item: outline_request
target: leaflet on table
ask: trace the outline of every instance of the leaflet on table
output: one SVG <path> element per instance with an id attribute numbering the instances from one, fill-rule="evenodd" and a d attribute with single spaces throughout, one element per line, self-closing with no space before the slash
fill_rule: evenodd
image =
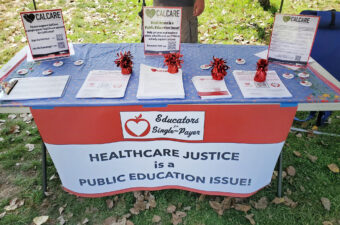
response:
<path id="1" fill-rule="evenodd" d="M 182 71 L 180 68 L 177 74 L 171 74 L 167 72 L 167 69 L 163 68 L 158 68 L 152 67 L 142 64 L 140 66 L 140 72 L 137 96 L 138 99 L 152 99 L 177 98 L 181 99 L 185 98 L 185 94 L 183 84 L 182 75 Z"/>
<path id="2" fill-rule="evenodd" d="M 305 66 L 307 64 L 311 51 L 313 44 L 319 21 L 319 17 L 315 16 L 295 15 L 276 14 L 273 29 L 268 55 L 268 60 L 272 62 L 276 62 L 286 64 Z"/>
<path id="3" fill-rule="evenodd" d="M 292 97 L 291 93 L 287 89 L 280 79 L 275 71 L 267 71 L 267 77 L 265 82 L 254 82 L 254 78 L 256 71 L 248 71 L 237 70 L 233 71 L 234 78 L 235 78 L 244 98 L 283 98 Z"/>
<path id="4" fill-rule="evenodd" d="M 180 50 L 181 28 L 182 8 L 178 7 L 143 7 L 143 20 L 144 42 L 144 46 L 145 54 L 165 54 L 171 52 L 179 52 Z"/>
<path id="5" fill-rule="evenodd" d="M 2 100 L 24 100 L 33 99 L 54 98 L 58 98 L 62 96 L 63 92 L 68 81 L 70 76 L 68 74 L 63 76 L 39 77 L 20 78 L 16 78 L 11 80 L 18 80 L 17 84 L 13 88 L 9 95 L 7 95 L 2 92 L 0 98 Z"/>
<path id="6" fill-rule="evenodd" d="M 70 56 L 70 52 L 67 40 L 65 28 L 63 20 L 62 13 L 61 9 L 56 9 L 54 10 L 49 10 L 26 12 L 22 12 L 20 13 L 23 24 L 32 55 L 33 56 L 33 60 L 37 60 L 51 58 L 66 56 Z"/>
<path id="7" fill-rule="evenodd" d="M 120 98 L 124 97 L 126 88 L 129 81 L 130 75 L 122 75 L 120 69 L 119 71 L 109 70 L 92 70 L 88 75 L 85 81 L 77 94 L 76 98 Z"/>
<path id="8" fill-rule="evenodd" d="M 224 79 L 222 80 L 215 80 L 210 76 L 195 76 L 191 79 L 196 89 L 199 96 L 203 99 L 207 99 L 226 98 L 231 98 L 232 96 L 227 87 Z"/>

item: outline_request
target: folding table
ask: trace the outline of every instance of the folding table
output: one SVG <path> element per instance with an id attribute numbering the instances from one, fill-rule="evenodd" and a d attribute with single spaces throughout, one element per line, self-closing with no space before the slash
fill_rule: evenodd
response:
<path id="1" fill-rule="evenodd" d="M 270 183 L 271 175 L 278 159 L 280 174 L 282 169 L 280 153 L 291 126 L 296 110 L 340 110 L 340 87 L 336 80 L 316 62 L 312 61 L 308 68 L 294 71 L 284 66 L 271 64 L 268 70 L 275 70 L 293 97 L 289 98 L 244 98 L 232 74 L 232 70 L 256 70 L 256 63 L 259 58 L 255 54 L 267 49 L 267 46 L 181 44 L 184 63 L 182 68 L 185 93 L 185 99 L 166 99 L 140 100 L 136 98 L 139 76 L 140 63 L 156 67 L 164 67 L 162 56 L 145 56 L 143 44 L 74 44 L 75 55 L 62 59 L 64 65 L 60 67 L 53 67 L 52 63 L 59 59 L 28 64 L 25 59 L 17 56 L 18 65 L 9 70 L 4 80 L 20 76 L 15 72 L 23 68 L 29 69 L 28 77 L 41 77 L 44 70 L 51 69 L 55 72 L 51 76 L 70 75 L 70 80 L 61 98 L 14 101 L 2 101 L 0 107 L 1 112 L 24 111 L 30 108 L 44 143 L 43 152 L 43 190 L 46 191 L 46 145 L 58 172 L 65 190 L 76 195 L 88 197 L 98 197 L 136 190 L 155 190 L 175 188 L 209 194 L 245 197 L 252 195 Z M 134 68 L 124 98 L 118 99 L 79 99 L 75 97 L 90 70 L 118 70 L 114 63 L 117 52 L 130 51 L 133 56 Z M 200 65 L 209 63 L 214 56 L 226 59 L 229 68 L 225 81 L 233 98 L 203 100 L 198 96 L 191 79 L 194 75 L 210 75 L 210 71 L 200 69 Z M 137 126 L 142 119 L 145 126 L 141 133 L 135 132 L 129 133 L 127 123 L 132 120 Z M 310 73 L 311 88 L 300 85 L 301 78 L 296 75 L 302 72 Z M 173 123 L 180 131 L 158 129 L 160 124 Z M 293 73 L 295 78 L 289 80 L 282 77 L 282 73 Z M 247 62 L 243 65 L 239 65 L 234 61 L 241 57 Z M 84 60 L 84 64 L 76 67 L 73 63 L 79 59 Z M 177 132 L 177 136 L 163 134 Z M 279 183 L 279 194 L 281 194 L 281 183 Z M 147 136 L 153 132 L 156 136 Z"/>

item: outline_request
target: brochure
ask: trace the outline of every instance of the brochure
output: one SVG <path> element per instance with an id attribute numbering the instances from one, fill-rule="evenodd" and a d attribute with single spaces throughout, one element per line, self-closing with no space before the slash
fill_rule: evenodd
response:
<path id="1" fill-rule="evenodd" d="M 157 68 L 141 64 L 140 67 L 140 72 L 137 96 L 138 99 L 163 99 L 176 98 L 181 99 L 185 98 L 182 76 L 182 71 L 180 68 L 177 74 L 171 74 L 167 72 L 167 69 L 163 68 Z"/>
<path id="2" fill-rule="evenodd" d="M 195 76 L 191 79 L 196 89 L 199 96 L 203 99 L 208 99 L 227 98 L 231 98 L 232 96 L 227 87 L 224 79 L 222 80 L 215 80 L 210 76 Z"/>
<path id="3" fill-rule="evenodd" d="M 275 71 L 267 71 L 267 77 L 265 82 L 254 82 L 254 78 L 256 71 L 248 71 L 237 70 L 233 71 L 234 78 L 235 78 L 244 98 L 285 98 L 292 97 L 291 93 L 287 89 Z"/>
<path id="4" fill-rule="evenodd" d="M 129 81 L 130 75 L 125 75 L 121 74 L 121 71 L 103 70 L 92 70 L 88 75 L 85 81 L 77 94 L 76 98 L 120 98 L 124 97 L 127 85 Z"/>

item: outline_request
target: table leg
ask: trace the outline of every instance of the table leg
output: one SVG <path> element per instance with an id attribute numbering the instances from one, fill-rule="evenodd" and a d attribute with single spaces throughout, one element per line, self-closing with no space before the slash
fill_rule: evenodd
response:
<path id="1" fill-rule="evenodd" d="M 278 171 L 278 186 L 277 195 L 280 199 L 282 196 L 282 157 L 283 153 L 282 150 L 279 157 L 278 168 L 279 166 Z"/>
<path id="2" fill-rule="evenodd" d="M 281 2 L 279 12 L 280 14 L 282 11 L 282 9 L 284 0 L 281 0 Z"/>
<path id="3" fill-rule="evenodd" d="M 46 191 L 47 193 L 47 179 L 46 162 L 46 147 L 43 141 L 42 144 L 42 188 L 44 196 Z"/>

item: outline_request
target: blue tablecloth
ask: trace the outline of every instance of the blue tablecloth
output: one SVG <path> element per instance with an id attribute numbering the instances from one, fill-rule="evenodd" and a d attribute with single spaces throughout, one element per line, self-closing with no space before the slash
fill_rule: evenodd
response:
<path id="1" fill-rule="evenodd" d="M 308 69 L 302 69 L 298 71 L 293 71 L 283 66 L 272 64 L 269 65 L 269 70 L 275 70 L 293 96 L 292 98 L 247 99 L 243 98 L 242 94 L 232 74 L 232 70 L 256 70 L 256 63 L 259 58 L 253 54 L 267 49 L 267 46 L 221 45 L 191 44 L 181 44 L 181 52 L 184 62 L 182 68 L 185 93 L 185 99 L 139 100 L 136 97 L 138 85 L 140 63 L 156 67 L 165 67 L 163 62 L 164 58 L 161 56 L 144 56 L 144 45 L 137 43 L 131 43 L 129 44 L 74 44 L 75 55 L 62 59 L 64 65 L 60 67 L 55 67 L 51 64 L 58 60 L 55 60 L 32 63 L 23 62 L 5 79 L 8 80 L 14 77 L 19 77 L 17 70 L 24 68 L 28 68 L 30 72 L 25 77 L 36 77 L 43 76 L 42 72 L 49 69 L 55 71 L 51 76 L 70 75 L 70 80 L 62 98 L 13 101 L 2 101 L 0 106 L 27 106 L 35 108 L 39 108 L 69 106 L 103 106 L 136 105 L 153 106 L 171 104 L 215 104 L 248 103 L 295 103 L 318 102 L 333 102 L 339 100 L 339 96 Z M 78 99 L 75 97 L 80 88 L 91 70 L 119 70 L 114 63 L 117 53 L 123 51 L 131 51 L 134 63 L 133 72 L 128 85 L 124 98 L 118 99 L 103 99 L 99 98 L 91 99 Z M 228 99 L 203 100 L 198 96 L 191 80 L 192 77 L 198 75 L 210 75 L 210 70 L 204 70 L 200 69 L 200 65 L 205 64 L 209 64 L 213 56 L 223 58 L 227 60 L 227 65 L 231 67 L 225 79 L 228 88 L 233 97 Z M 302 71 L 306 71 L 312 75 L 308 79 L 313 84 L 310 88 L 299 85 L 300 79 L 297 74 Z M 288 80 L 282 77 L 282 73 L 292 73 L 296 75 L 294 79 Z M 244 58 L 247 62 L 243 65 L 239 65 L 234 62 L 238 58 Z M 84 64 L 80 66 L 76 66 L 72 63 L 80 59 L 84 60 Z"/>

